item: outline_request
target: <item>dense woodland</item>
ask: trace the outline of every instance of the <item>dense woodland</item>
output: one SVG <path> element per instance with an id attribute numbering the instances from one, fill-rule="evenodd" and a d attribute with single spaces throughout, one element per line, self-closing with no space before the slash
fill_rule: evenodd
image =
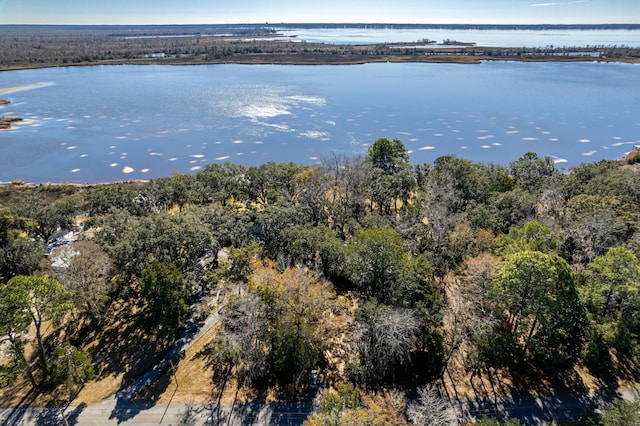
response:
<path id="1" fill-rule="evenodd" d="M 202 380 L 205 387 L 222 388 L 230 383 L 249 392 L 270 388 L 285 398 L 308 391 L 311 370 L 320 370 L 320 382 L 332 389 L 308 424 L 431 424 L 433 413 L 454 422 L 439 396 L 491 396 L 521 392 L 614 389 L 624 382 L 637 383 L 640 348 L 640 151 L 634 150 L 623 160 L 582 164 L 565 173 L 558 172 L 551 159 L 529 152 L 504 167 L 445 155 L 430 163 L 411 165 L 403 142 L 380 138 L 371 145 L 365 158 L 335 155 L 314 166 L 268 163 L 255 168 L 236 164 L 211 164 L 197 174 L 181 174 L 149 181 L 80 186 L 7 184 L 0 189 L 0 296 L 0 329 L 5 357 L 0 377 L 2 387 L 28 382 L 42 393 L 61 388 L 75 390 L 79 384 L 124 372 L 123 386 L 143 367 L 140 352 L 153 356 L 169 348 L 193 310 L 204 320 L 214 306 L 220 317 L 220 329 L 201 353 L 215 374 Z M 361 396 L 392 390 L 405 393 L 412 403 L 362 403 Z M 71 229 L 79 241 L 63 245 L 58 238 Z"/>
<path id="2" fill-rule="evenodd" d="M 340 45 L 304 42 L 284 35 L 267 26 L 210 26 L 112 27 L 54 26 L 7 26 L 0 26 L 0 70 L 60 66 L 110 64 L 205 64 L 209 63 L 286 64 L 349 64 L 375 62 L 445 62 L 478 63 L 483 60 L 554 61 L 601 61 L 640 62 L 640 49 L 624 46 L 592 46 L 588 47 L 542 46 L 537 48 L 515 47 L 476 47 L 472 40 L 463 40 L 465 46 L 431 46 L 436 42 L 446 45 L 452 44 L 450 40 L 371 45 Z"/>

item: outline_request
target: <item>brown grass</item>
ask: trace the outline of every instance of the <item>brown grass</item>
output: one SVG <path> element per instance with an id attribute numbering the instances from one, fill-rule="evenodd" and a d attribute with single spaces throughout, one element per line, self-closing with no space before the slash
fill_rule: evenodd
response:
<path id="1" fill-rule="evenodd" d="M 441 382 L 443 394 L 458 398 L 488 398 L 508 396 L 516 394 L 550 395 L 556 393 L 573 392 L 602 391 L 614 389 L 636 389 L 640 384 L 640 366 L 628 359 L 617 359 L 613 353 L 612 373 L 607 377 L 598 377 L 579 361 L 572 369 L 556 376 L 552 376 L 532 365 L 521 366 L 517 371 L 512 371 L 507 368 L 486 368 L 472 373 L 465 360 L 475 350 L 469 340 L 462 340 L 448 362 Z M 451 280 L 446 287 L 447 297 L 451 304 L 460 303 L 456 280 Z M 453 320 L 451 310 L 445 308 L 444 323 L 445 333 L 451 330 Z"/>
<path id="2" fill-rule="evenodd" d="M 0 399 L 0 406 L 9 407 L 42 406 L 57 404 L 71 403 L 75 405 L 96 403 L 110 396 L 130 383 L 137 377 L 152 367 L 173 343 L 173 339 L 163 335 L 155 335 L 146 331 L 139 309 L 131 303 L 122 301 L 113 304 L 107 318 L 112 319 L 98 330 L 79 332 L 87 334 L 83 340 L 91 342 L 81 347 L 90 357 L 94 365 L 96 376 L 94 380 L 84 385 L 71 388 L 64 387 L 33 389 L 26 375 L 22 374 L 14 384 L 1 390 Z M 49 327 L 45 337 L 52 346 L 70 339 L 62 332 L 56 333 Z M 28 349 L 26 356 L 33 357 L 32 349 Z M 38 380 L 38 371 L 35 378 Z"/>
<path id="3" fill-rule="evenodd" d="M 137 400 L 146 402 L 155 401 L 162 403 L 202 404 L 212 401 L 217 401 L 229 403 L 250 401 L 256 396 L 252 390 L 245 388 L 239 388 L 232 372 L 222 386 L 218 382 L 214 384 L 214 377 L 217 372 L 219 377 L 223 372 L 215 370 L 205 355 L 209 344 L 216 336 L 220 327 L 214 326 L 203 335 L 186 350 L 185 355 L 174 371 L 168 371 L 140 394 Z M 334 349 L 331 353 L 325 354 L 328 360 L 328 364 L 322 378 L 329 383 L 345 382 L 344 367 L 353 350 L 350 345 L 350 338 L 345 332 L 331 336 L 331 345 Z M 331 321 L 335 329 L 347 330 L 353 321 L 353 315 L 357 307 L 357 300 L 351 296 L 339 296 L 336 300 L 336 309 L 326 320 Z M 269 390 L 266 395 L 260 395 L 273 402 L 279 399 L 274 390 Z"/>
<path id="4" fill-rule="evenodd" d="M 218 327 L 213 327 L 185 351 L 184 357 L 173 371 L 169 371 L 162 376 L 140 397 L 144 399 L 152 395 L 161 403 L 167 403 L 173 398 L 172 402 L 179 403 L 204 403 L 210 400 L 213 395 L 212 380 L 214 372 L 207 362 L 205 358 L 200 355 L 207 345 L 217 335 Z"/>
<path id="5" fill-rule="evenodd" d="M 62 387 L 34 391 L 24 374 L 13 385 L 0 391 L 0 406 L 11 407 L 41 406 L 70 403 L 75 405 L 96 403 L 114 394 L 152 366 L 171 345 L 165 336 L 152 336 L 145 332 L 139 310 L 134 304 L 122 302 L 113 305 L 109 318 L 114 319 L 98 331 L 88 332 L 84 339 L 90 343 L 81 348 L 90 354 L 96 368 L 97 379 L 83 386 L 71 389 Z M 578 365 L 562 378 L 546 378 L 532 368 L 525 376 L 513 377 L 511 371 L 490 368 L 474 375 L 465 366 L 465 358 L 472 349 L 469 342 L 463 342 L 450 360 L 442 381 L 444 394 L 453 397 L 483 397 L 504 396 L 521 392 L 545 394 L 563 391 L 589 390 L 593 391 L 614 388 L 635 388 L 640 382 L 640 367 L 625 360 L 614 360 L 615 371 L 613 381 L 604 382 L 590 373 L 584 366 Z M 257 396 L 245 388 L 239 389 L 231 373 L 223 386 L 214 383 L 215 370 L 205 355 L 208 344 L 214 339 L 218 331 L 218 326 L 214 326 L 190 346 L 174 370 L 169 370 L 138 396 L 137 402 L 200 404 L 212 402 L 243 402 L 252 400 Z M 322 378 L 330 384 L 344 381 L 344 364 L 353 355 L 348 332 L 358 300 L 349 296 L 339 296 L 334 311 L 329 320 L 338 323 L 334 329 L 343 331 L 332 337 L 333 352 L 327 354 L 328 364 Z M 63 335 L 53 335 L 50 328 L 48 338 L 61 342 L 67 338 Z M 274 401 L 279 398 L 272 391 L 262 397 Z"/>
<path id="6" fill-rule="evenodd" d="M 215 337 L 220 327 L 214 326 L 195 342 L 185 351 L 185 355 L 174 369 L 166 372 L 147 388 L 138 395 L 135 400 L 139 402 L 150 402 L 155 401 L 159 403 L 204 404 L 214 401 L 225 403 L 250 401 L 255 396 L 245 388 L 238 388 L 232 373 L 222 387 L 213 383 L 216 371 L 204 355 L 207 350 L 207 346 Z"/>

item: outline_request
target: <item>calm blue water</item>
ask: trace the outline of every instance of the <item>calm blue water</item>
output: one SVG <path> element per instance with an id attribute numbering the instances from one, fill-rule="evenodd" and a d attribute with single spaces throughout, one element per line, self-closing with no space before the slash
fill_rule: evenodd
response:
<path id="1" fill-rule="evenodd" d="M 20 178 L 31 182 L 54 181 L 94 182 L 127 179 L 144 179 L 200 170 L 205 164 L 227 161 L 255 166 L 268 161 L 312 164 L 334 152 L 365 153 L 369 144 L 379 137 L 400 138 L 411 152 L 411 163 L 430 162 L 442 155 L 454 155 L 478 161 L 507 164 L 529 150 L 554 157 L 558 166 L 566 168 L 587 161 L 619 158 L 640 142 L 640 69 L 639 65 L 585 63 L 573 64 L 551 63 L 536 64 L 493 62 L 479 65 L 427 64 L 375 64 L 352 66 L 254 66 L 232 65 L 190 66 L 111 66 L 62 68 L 0 72 L 0 89 L 42 83 L 36 88 L 0 94 L 13 103 L 0 108 L 0 115 L 17 115 L 28 119 L 11 130 L 0 132 L 0 182 Z"/>
<path id="2" fill-rule="evenodd" d="M 368 44 L 413 42 L 428 39 L 440 43 L 445 39 L 476 43 L 479 46 L 502 47 L 541 47 L 550 46 L 561 47 L 565 46 L 574 47 L 601 46 L 619 46 L 640 47 L 640 30 L 634 30 L 487 30 L 421 29 L 382 29 L 360 28 L 303 29 L 277 28 L 281 34 L 300 40 L 312 42 L 335 44 Z"/>

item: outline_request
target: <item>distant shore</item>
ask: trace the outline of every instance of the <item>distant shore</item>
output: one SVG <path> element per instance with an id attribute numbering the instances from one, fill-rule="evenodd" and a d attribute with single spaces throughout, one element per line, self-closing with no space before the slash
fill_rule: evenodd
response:
<path id="1" fill-rule="evenodd" d="M 428 40 L 370 44 L 337 44 L 307 41 L 287 35 L 286 31 L 297 28 L 369 28 L 402 29 L 431 28 L 505 30 L 640 30 L 640 25 L 538 26 L 475 26 L 461 25 L 445 26 L 378 24 L 255 24 L 251 25 L 173 26 L 22 26 L 0 25 L 0 49 L 4 52 L 0 70 L 13 70 L 56 67 L 135 64 L 178 65 L 224 64 L 339 65 L 348 65 L 383 62 L 443 63 L 476 64 L 487 61 L 552 62 L 613 62 L 640 63 L 640 48 L 621 45 L 607 45 L 577 46 L 501 47 L 482 45 L 475 40 L 456 41 L 447 39 L 437 45 L 434 40 Z"/>
<path id="2" fill-rule="evenodd" d="M 313 55 L 283 54 L 239 54 L 229 58 L 225 58 L 206 60 L 189 57 L 122 59 L 114 59 L 73 63 L 46 63 L 18 65 L 12 66 L 0 65 L 0 71 L 16 71 L 21 70 L 81 66 L 120 65 L 204 65 L 229 64 L 250 65 L 358 65 L 372 63 L 391 63 L 478 64 L 489 61 L 503 61 L 527 63 L 532 62 L 588 62 L 640 64 L 640 57 L 595 57 L 590 55 L 580 56 L 550 56 L 498 57 L 491 55 L 478 55 L 472 56 L 453 53 L 440 52 L 427 55 L 386 54 L 373 57 L 350 55 L 332 57 Z"/>

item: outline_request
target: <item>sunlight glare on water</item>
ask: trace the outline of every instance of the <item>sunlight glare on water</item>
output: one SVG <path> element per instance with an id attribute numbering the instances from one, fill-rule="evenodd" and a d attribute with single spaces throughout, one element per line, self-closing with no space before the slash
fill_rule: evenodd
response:
<path id="1" fill-rule="evenodd" d="M 584 161 L 619 158 L 640 142 L 638 121 L 640 76 L 637 65 L 585 63 L 545 63 L 535 64 L 492 62 L 479 65 L 415 64 L 375 64 L 351 66 L 265 66 L 219 65 L 191 67 L 173 66 L 110 66 L 60 68 L 3 72 L 2 88 L 28 87 L 32 89 L 2 93 L 12 104 L 0 106 L 0 115 L 15 115 L 28 119 L 0 133 L 3 150 L 0 160 L 0 180 L 99 182 L 124 179 L 144 179 L 200 170 L 203 164 L 230 161 L 255 166 L 269 161 L 314 164 L 333 153 L 364 154 L 373 141 L 379 137 L 400 138 L 411 153 L 411 163 L 431 162 L 439 156 L 454 155 L 480 162 L 509 163 L 529 150 L 552 157 L 559 167 L 570 167 Z"/>

